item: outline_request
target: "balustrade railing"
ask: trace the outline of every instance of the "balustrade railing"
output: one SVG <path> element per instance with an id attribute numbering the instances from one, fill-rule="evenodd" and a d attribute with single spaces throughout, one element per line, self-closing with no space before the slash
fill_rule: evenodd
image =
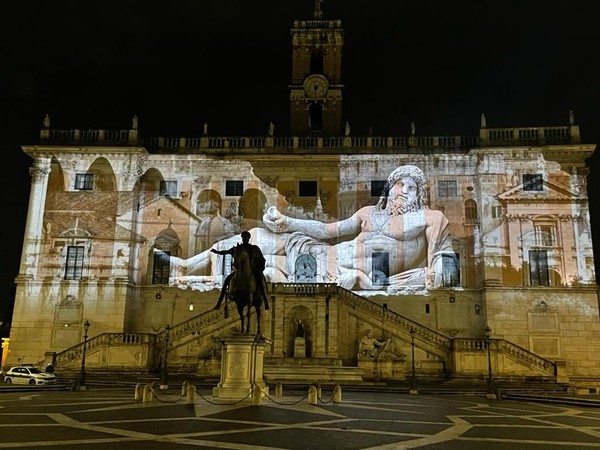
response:
<path id="1" fill-rule="evenodd" d="M 503 339 L 490 339 L 490 347 L 492 351 L 502 353 L 510 356 L 519 362 L 525 364 L 553 375 L 556 373 L 556 364 L 553 362 L 537 355 L 524 348 Z M 483 352 L 487 351 L 487 339 L 453 338 L 454 352 Z"/>
<path id="2" fill-rule="evenodd" d="M 88 352 L 102 346 L 109 345 L 113 346 L 120 345 L 153 345 L 157 336 L 149 333 L 138 333 L 134 334 L 126 333 L 103 333 L 86 340 L 86 352 Z M 74 346 L 69 348 L 61 352 L 56 353 L 53 358 L 53 364 L 59 366 L 63 365 L 75 359 L 81 359 L 83 353 L 84 341 Z"/>
<path id="3" fill-rule="evenodd" d="M 452 338 L 444 334 L 405 317 L 353 292 L 337 286 L 337 292 L 339 296 L 340 300 L 352 305 L 360 304 L 361 308 L 368 310 L 388 321 L 392 322 L 409 333 L 413 330 L 416 337 L 447 354 L 450 352 L 452 345 Z"/>
<path id="4" fill-rule="evenodd" d="M 275 150 L 282 149 L 298 149 L 340 153 L 346 152 L 391 151 L 408 151 L 415 150 L 432 151 L 438 149 L 447 152 L 465 151 L 482 146 L 518 145 L 539 144 L 539 145 L 580 143 L 580 139 L 578 126 L 509 128 L 485 128 L 480 130 L 480 136 L 420 136 L 398 137 L 365 136 L 327 137 L 314 136 L 306 137 L 286 137 L 242 136 L 224 137 L 220 136 L 184 137 L 150 137 L 143 139 L 138 138 L 138 130 L 85 130 L 75 129 L 71 130 L 41 129 L 40 140 L 44 143 L 72 143 L 83 142 L 87 144 L 120 143 L 130 145 L 144 145 L 147 149 L 162 151 L 210 150 L 231 149 L 242 151 L 262 148 Z"/>

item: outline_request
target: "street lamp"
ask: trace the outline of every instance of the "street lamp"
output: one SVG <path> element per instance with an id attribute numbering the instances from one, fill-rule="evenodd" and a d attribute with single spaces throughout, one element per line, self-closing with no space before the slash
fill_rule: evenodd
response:
<path id="1" fill-rule="evenodd" d="M 494 392 L 493 385 L 492 369 L 491 356 L 491 328 L 487 325 L 485 329 L 486 341 L 487 352 L 488 366 L 487 389 L 487 399 L 496 399 L 496 396 Z"/>
<path id="2" fill-rule="evenodd" d="M 412 326 L 409 330 L 411 340 L 411 351 L 412 369 L 410 386 L 409 393 L 412 394 L 418 394 L 418 391 L 416 385 L 415 357 L 415 339 L 416 329 Z"/>
<path id="3" fill-rule="evenodd" d="M 165 325 L 165 344 L 164 349 L 163 368 L 161 380 L 161 389 L 168 389 L 168 369 L 167 371 L 168 364 L 167 360 L 168 356 L 168 347 L 170 336 L 170 332 L 171 328 L 170 325 Z"/>
<path id="4" fill-rule="evenodd" d="M 89 327 L 90 329 L 90 324 L 87 319 L 83 325 L 84 331 L 83 351 L 82 354 L 81 369 L 79 379 L 79 390 L 85 390 L 86 388 L 85 380 L 86 376 L 85 367 L 85 362 L 87 342 Z"/>

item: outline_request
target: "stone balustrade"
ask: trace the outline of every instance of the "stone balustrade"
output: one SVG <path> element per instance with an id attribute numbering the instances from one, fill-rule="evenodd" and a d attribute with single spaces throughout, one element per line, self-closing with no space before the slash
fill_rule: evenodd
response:
<path id="1" fill-rule="evenodd" d="M 225 151 L 248 152 L 254 154 L 258 148 L 268 152 L 299 149 L 309 150 L 313 153 L 381 153 L 416 150 L 423 151 L 443 151 L 447 153 L 463 153 L 473 148 L 512 145 L 560 145 L 581 143 L 578 125 L 569 126 L 509 128 L 481 128 L 478 136 L 424 136 L 394 137 L 360 136 L 330 137 L 238 136 L 232 137 L 212 136 L 190 137 L 155 137 L 141 138 L 137 129 L 127 130 L 83 130 L 79 129 L 63 130 L 45 128 L 40 131 L 40 143 L 56 145 L 66 144 L 143 146 L 150 150 L 163 153 L 192 153 L 196 152 L 209 153 L 221 153 Z"/>

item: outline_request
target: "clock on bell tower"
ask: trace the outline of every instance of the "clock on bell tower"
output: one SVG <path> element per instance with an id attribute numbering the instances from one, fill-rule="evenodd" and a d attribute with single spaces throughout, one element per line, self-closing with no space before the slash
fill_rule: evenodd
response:
<path id="1" fill-rule="evenodd" d="M 290 88 L 290 126 L 292 136 L 307 136 L 330 137 L 342 135 L 342 99 L 341 66 L 344 35 L 340 20 L 324 20 L 321 6 L 322 0 L 316 0 L 312 20 L 296 20 L 291 30 L 292 40 L 292 74 Z"/>

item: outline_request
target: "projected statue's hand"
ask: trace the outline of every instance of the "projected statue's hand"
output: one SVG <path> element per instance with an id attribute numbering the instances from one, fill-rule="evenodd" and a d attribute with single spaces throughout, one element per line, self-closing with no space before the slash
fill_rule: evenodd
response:
<path id="1" fill-rule="evenodd" d="M 263 221 L 266 227 L 273 232 L 280 233 L 288 231 L 289 225 L 288 217 L 280 213 L 275 206 L 270 206 L 263 217 Z"/>

